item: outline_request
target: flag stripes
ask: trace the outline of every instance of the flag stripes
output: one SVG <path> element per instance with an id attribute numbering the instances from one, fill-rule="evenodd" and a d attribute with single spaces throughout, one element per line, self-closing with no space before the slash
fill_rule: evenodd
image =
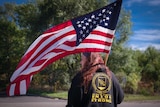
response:
<path id="1" fill-rule="evenodd" d="M 40 71 L 50 64 L 54 62 L 59 59 L 71 54 L 74 54 L 82 52 L 102 52 L 109 53 L 113 40 L 116 26 L 121 6 L 122 0 L 118 0 L 109 5 L 90 13 L 71 20 L 65 22 L 61 24 L 55 26 L 46 31 L 33 42 L 28 49 L 21 59 L 15 71 L 11 77 L 10 80 L 10 84 L 7 88 L 7 93 L 9 96 L 26 94 L 26 92 L 28 88 L 34 74 Z"/>

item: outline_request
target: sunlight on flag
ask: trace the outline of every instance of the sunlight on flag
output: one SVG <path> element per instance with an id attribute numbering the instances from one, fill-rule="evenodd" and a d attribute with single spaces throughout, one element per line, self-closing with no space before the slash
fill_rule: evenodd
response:
<path id="1" fill-rule="evenodd" d="M 43 69 L 50 64 L 61 58 L 62 58 L 68 55 L 83 52 L 102 52 L 109 53 L 109 52 L 111 48 L 116 26 L 121 8 L 122 0 L 118 0 L 102 8 L 85 15 L 79 17 L 65 22 L 54 27 L 46 31 L 33 42 L 24 55 L 18 65 L 10 80 L 10 84 L 7 88 L 7 92 L 8 96 L 21 95 L 22 95 L 26 94 L 27 90 L 32 79 L 32 76 Z"/>

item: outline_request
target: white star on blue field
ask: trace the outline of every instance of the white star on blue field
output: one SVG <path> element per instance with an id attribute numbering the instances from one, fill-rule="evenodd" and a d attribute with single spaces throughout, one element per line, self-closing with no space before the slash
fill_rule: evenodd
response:
<path id="1" fill-rule="evenodd" d="M 132 48 L 133 49 L 144 50 L 148 48 L 150 46 L 152 46 L 159 50 L 160 50 L 160 0 L 123 0 L 122 7 L 131 12 L 131 20 L 133 24 L 132 27 L 132 31 L 133 33 L 129 39 L 126 45 Z M 31 0 L 0 0 L 0 5 L 3 5 L 3 3 L 8 2 L 16 3 L 19 4 L 23 3 L 27 3 L 27 1 L 33 1 Z M 112 0 L 110 1 L 114 1 L 116 0 Z"/>

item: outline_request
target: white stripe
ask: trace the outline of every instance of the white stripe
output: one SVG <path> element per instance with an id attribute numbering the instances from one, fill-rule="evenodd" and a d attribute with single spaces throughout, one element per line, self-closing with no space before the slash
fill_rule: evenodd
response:
<path id="1" fill-rule="evenodd" d="M 32 79 L 33 75 L 30 76 L 30 81 L 32 81 Z"/>
<path id="2" fill-rule="evenodd" d="M 31 59 L 35 57 L 39 51 L 52 41 L 58 37 L 70 31 L 74 30 L 73 26 L 70 26 L 68 27 L 59 33 L 53 36 L 52 36 L 43 42 L 36 50 L 28 60 L 21 66 L 15 71 L 10 79 L 11 82 L 15 80 L 23 69 L 27 66 Z M 59 45 L 58 42 L 55 42 L 58 44 L 53 45 L 56 47 L 56 45 Z M 41 35 L 39 38 L 41 38 L 41 39 L 38 40 L 40 41 L 42 39 Z M 33 48 L 35 47 L 32 47 L 29 49 Z"/>
<path id="3" fill-rule="evenodd" d="M 73 26 L 69 26 L 67 30 L 65 29 L 64 29 L 60 32 L 50 37 L 43 42 L 36 50 L 33 54 L 31 58 L 33 57 L 41 50 L 48 44 L 57 38 L 63 35 L 63 34 L 67 34 L 66 33 L 71 31 L 74 30 Z M 56 45 L 54 46 L 60 45 L 58 43 L 53 45 Z M 42 39 L 43 39 L 41 36 L 39 37 Z M 35 47 L 31 47 L 32 49 Z M 40 41 L 40 40 L 39 39 L 39 41 Z"/>
<path id="4" fill-rule="evenodd" d="M 48 34 L 43 34 L 34 41 L 30 46 L 26 52 L 23 56 L 24 56 L 36 46 L 39 42 L 41 40 L 45 37 L 51 35 L 52 34 L 53 35 L 55 33 L 46 33 Z"/>
<path id="5" fill-rule="evenodd" d="M 111 48 L 111 46 L 107 46 L 102 44 L 90 43 L 82 43 L 77 47 L 71 47 L 67 45 L 62 44 L 59 48 L 60 49 L 62 49 L 66 51 L 72 51 L 76 49 L 92 48 L 95 47 L 95 49 L 99 49 L 110 50 Z M 41 59 L 50 59 L 58 55 L 59 55 L 59 53 L 51 52 L 47 54 Z"/>
<path id="6" fill-rule="evenodd" d="M 101 26 L 97 26 L 94 30 L 96 30 L 106 33 L 113 35 L 114 35 L 115 31 L 116 30 L 111 30 L 107 28 L 105 28 Z"/>
<path id="7" fill-rule="evenodd" d="M 98 40 L 111 43 L 113 40 L 113 38 L 110 38 L 98 35 L 94 34 L 89 34 L 89 35 L 86 39 Z"/>
<path id="8" fill-rule="evenodd" d="M 11 84 L 9 91 L 9 96 L 13 96 L 14 94 L 16 84 L 14 83 L 15 84 Z"/>
<path id="9" fill-rule="evenodd" d="M 25 54 L 25 55 L 35 47 L 39 42 L 39 41 L 45 37 L 49 36 L 50 35 L 55 35 L 55 34 L 63 32 L 66 30 L 70 29 L 71 26 L 67 26 L 67 27 L 59 30 L 48 33 L 43 34 L 36 39 L 31 45 Z M 54 37 L 55 37 L 56 36 L 54 36 Z"/>
<path id="10" fill-rule="evenodd" d="M 17 78 L 19 74 L 26 66 L 33 57 L 35 57 L 36 54 L 48 44 L 55 39 L 55 38 L 60 36 L 70 31 L 74 30 L 73 26 L 69 26 L 68 28 L 67 26 L 67 30 L 61 30 L 61 32 L 52 36 L 43 42 L 37 49 L 29 59 L 19 68 L 15 71 L 11 78 L 11 82 L 12 81 Z M 57 49 L 55 48 L 59 45 L 61 46 L 57 48 L 60 49 L 58 48 L 68 50 L 70 51 L 75 49 L 72 47 L 65 47 L 64 45 L 60 45 L 62 44 L 67 40 L 72 39 L 70 40 L 74 40 L 75 38 L 73 39 L 73 37 L 77 37 L 74 35 L 70 35 L 71 38 L 70 39 L 68 35 L 67 37 L 61 39 L 55 43 L 50 47 L 46 50 L 32 62 L 29 66 L 29 68 L 33 66 L 42 56 L 46 56 L 43 58 L 48 58 L 50 57 L 51 59 L 52 55 L 48 55 L 44 55 L 54 49 Z M 112 39 L 105 37 L 93 34 L 91 34 L 85 39 L 90 38 L 88 39 L 93 39 L 105 41 L 112 42 L 113 39 Z M 114 30 L 110 30 L 102 27 L 100 26 L 98 26 L 95 30 L 101 31 L 102 32 L 106 32 L 112 34 L 114 33 Z M 43 37 L 40 36 L 41 39 L 38 40 L 40 41 Z M 31 48 L 35 48 L 33 47 L 31 46 Z M 27 73 L 23 73 L 21 74 L 25 74 Z M 93 44 L 92 46 L 94 46 Z"/>
<path id="11" fill-rule="evenodd" d="M 66 42 L 67 39 L 68 41 L 74 39 L 75 39 L 75 35 L 70 35 L 68 36 L 67 36 L 63 38 L 59 41 L 58 41 L 48 48 L 35 59 L 29 66 L 30 67 L 32 67 L 40 58 L 41 60 L 43 56 L 54 49 L 60 49 L 59 46 L 60 46 L 65 42 Z"/>
<path id="12" fill-rule="evenodd" d="M 98 40 L 100 40 L 105 42 L 106 41 L 110 43 L 112 43 L 113 39 L 114 38 L 110 38 L 97 35 L 93 34 L 91 34 L 85 39 L 90 39 L 95 40 L 93 39 Z M 81 44 L 85 44 L 83 45 L 86 49 L 88 45 L 88 44 L 92 44 L 89 48 L 93 47 L 92 48 L 94 47 L 92 46 L 97 47 L 103 49 L 103 47 L 106 51 L 107 50 L 111 48 L 108 48 L 112 46 L 101 45 L 103 44 L 99 45 L 95 43 L 81 43 L 80 46 L 77 46 L 82 48 L 84 47 L 81 47 Z M 71 51 L 75 50 L 76 47 L 71 47 L 67 45 L 61 44 L 60 46 L 55 49 L 62 49 L 66 51 Z M 58 54 L 53 52 L 48 54 L 47 54 L 42 58 L 40 59 L 48 59 L 53 57 L 57 55 Z M 76 35 L 73 39 L 67 40 L 70 41 L 75 41 L 76 39 Z M 52 49 L 54 49 L 53 47 Z M 96 46 L 97 45 L 99 46 Z"/>
<path id="13" fill-rule="evenodd" d="M 22 95 L 26 94 L 26 80 L 22 80 L 21 82 L 20 80 L 20 95 Z"/>
<path id="14" fill-rule="evenodd" d="M 19 76 L 26 75 L 27 75 L 36 71 L 40 70 L 44 65 L 45 64 L 49 61 L 48 60 L 50 60 L 50 58 L 48 59 L 47 58 L 45 62 L 42 62 L 44 63 L 39 66 L 34 66 L 29 68 L 29 67 L 26 69 L 20 74 L 19 75 Z M 58 54 L 62 54 L 64 52 L 58 52 L 60 53 L 56 53 L 53 55 L 52 53 L 53 56 L 57 56 Z"/>
<path id="15" fill-rule="evenodd" d="M 97 49 L 95 48 L 99 49 L 110 50 L 111 46 L 107 46 L 102 44 L 88 43 L 82 43 L 77 47 L 75 48 L 77 49 L 90 48 L 96 47 L 94 48 Z"/>
<path id="16" fill-rule="evenodd" d="M 80 45 L 76 47 L 75 45 L 75 47 L 71 47 L 63 44 L 58 47 L 60 49 L 62 49 L 68 51 L 72 51 L 76 49 L 92 48 L 95 47 L 96 50 L 96 48 L 99 49 L 110 50 L 111 48 L 111 46 L 107 46 L 102 44 L 90 43 L 81 43 Z M 42 58 L 40 59 L 46 59 L 46 61 L 42 64 L 38 66 L 30 67 L 29 67 L 20 74 L 19 76 L 22 75 L 26 75 L 34 72 L 40 69 L 41 69 L 41 66 L 42 68 L 44 64 L 48 62 L 47 61 L 56 56 L 63 53 L 64 52 L 54 53 L 56 52 L 51 52 L 47 54 Z"/>

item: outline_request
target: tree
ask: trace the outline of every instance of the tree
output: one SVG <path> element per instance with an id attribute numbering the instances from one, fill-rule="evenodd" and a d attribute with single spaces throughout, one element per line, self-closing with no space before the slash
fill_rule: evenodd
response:
<path id="1" fill-rule="evenodd" d="M 0 86 L 1 88 L 5 88 L 7 83 L 9 82 L 9 77 L 10 77 L 12 73 L 15 69 L 19 60 L 22 55 L 22 53 L 24 50 L 24 46 L 25 46 L 24 42 L 25 38 L 24 37 L 25 33 L 17 27 L 16 22 L 14 20 L 14 6 L 16 5 L 10 4 L 5 4 L 4 6 L 0 8 L 0 14 L 1 12 L 0 19 L 0 35 L 1 33 L 0 40 L 0 46 L 1 50 L 0 55 L 0 82 L 4 82 L 0 84 L 3 86 Z"/>
<path id="2" fill-rule="evenodd" d="M 23 56 L 25 47 L 25 51 L 33 41 L 44 31 L 50 27 L 81 15 L 83 15 L 99 8 L 103 6 L 105 6 L 109 3 L 108 0 L 76 0 L 78 1 L 72 0 L 37 0 L 25 4 L 17 5 L 13 5 L 15 6 L 13 10 L 15 12 L 11 12 L 13 17 L 14 16 L 12 21 L 13 21 L 15 28 L 17 29 L 15 34 L 17 35 L 17 30 L 21 35 L 23 37 L 17 37 L 22 40 L 20 40 L 23 48 L 19 47 L 19 55 Z M 130 51 L 128 49 L 126 52 L 122 45 L 126 42 L 127 38 L 128 40 L 128 36 L 130 33 L 130 28 L 131 24 L 130 19 L 130 15 L 126 10 L 122 9 L 120 16 L 120 19 L 118 23 L 117 29 L 116 36 L 113 43 L 111 54 L 109 59 L 108 66 L 115 71 L 124 71 L 129 73 L 131 71 L 125 71 L 126 67 L 130 68 L 129 64 L 127 61 L 130 56 L 126 53 Z M 62 79 L 67 80 L 68 77 L 63 75 L 67 72 L 66 76 L 68 73 L 69 75 L 69 79 L 71 79 L 74 74 L 76 73 L 79 66 L 78 62 L 80 61 L 80 56 L 78 55 L 72 55 L 55 62 L 42 71 L 39 76 L 40 76 L 44 75 L 46 79 L 44 81 L 51 86 L 59 79 L 62 81 Z M 47 80 L 48 79 L 50 75 L 50 80 L 48 81 L 54 81 L 54 82 L 50 84 Z M 41 80 L 37 77 L 36 81 L 41 83 Z M 57 71 L 61 76 L 57 77 Z M 9 24 L 11 22 L 9 19 Z M 14 64 L 16 65 L 18 61 Z M 52 78 L 52 74 L 53 76 L 55 78 Z M 19 60 L 20 58 L 16 59 Z M 14 71 L 10 72 L 11 73 Z"/>
<path id="3" fill-rule="evenodd" d="M 154 81 L 152 82 L 158 81 L 160 73 L 159 69 L 160 71 L 159 63 L 160 65 L 160 54 L 159 54 L 160 52 L 153 47 L 148 47 L 146 51 L 144 51 L 144 55 L 143 53 L 140 57 L 139 55 L 139 61 L 141 62 L 139 62 L 141 66 L 143 66 L 142 74 L 143 76 L 142 80 L 147 81 Z"/>
<path id="4" fill-rule="evenodd" d="M 139 60 L 139 64 L 142 68 L 142 72 L 141 73 L 142 77 L 141 81 L 142 81 L 149 84 L 149 83 L 153 83 L 154 88 L 153 86 L 155 92 L 160 91 L 159 89 L 160 87 L 160 65 L 159 67 L 160 63 L 160 51 L 157 50 L 153 47 L 148 47 L 141 55 L 140 53 L 138 60 L 139 58 L 138 62 Z"/>
<path id="5" fill-rule="evenodd" d="M 112 48 L 110 53 L 108 61 L 108 65 L 111 69 L 112 70 L 116 72 L 117 71 L 123 70 L 122 69 L 122 67 L 124 71 L 125 70 L 127 69 L 123 66 L 129 64 L 130 65 L 128 60 L 131 59 L 132 56 L 131 55 L 132 52 L 128 49 L 126 48 L 124 43 L 128 40 L 131 33 L 131 26 L 132 24 L 130 20 L 130 13 L 124 9 L 122 9 L 120 15 L 119 20 L 117 25 L 115 37 L 112 44 Z"/>

